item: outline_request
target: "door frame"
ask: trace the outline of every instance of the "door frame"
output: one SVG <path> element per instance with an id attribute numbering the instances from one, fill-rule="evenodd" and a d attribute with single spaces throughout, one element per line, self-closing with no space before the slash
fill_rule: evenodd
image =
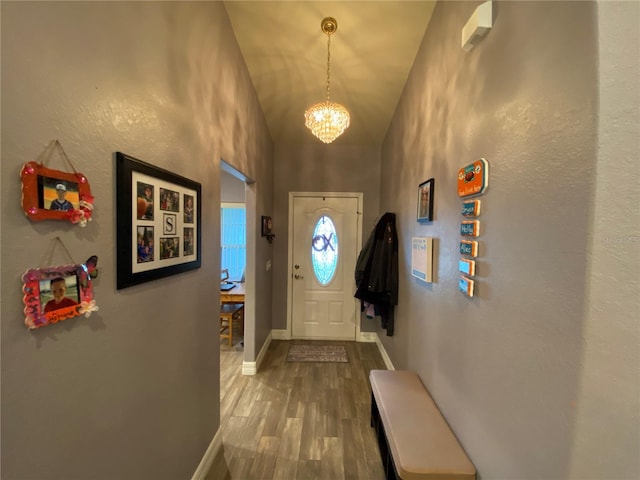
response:
<path id="1" fill-rule="evenodd" d="M 257 215 L 256 196 L 256 182 L 221 158 L 220 163 L 220 170 L 232 175 L 244 184 L 244 200 L 246 216 L 246 249 L 245 282 L 244 323 L 244 342 L 242 375 L 254 375 L 256 371 L 257 356 L 256 349 L 255 305 L 256 263 L 256 234 Z M 220 271 L 220 237 L 219 233 L 216 240 L 218 252 L 217 264 L 218 268 L 216 272 Z M 219 192 L 221 194 L 221 177 L 218 178 Z M 218 212 L 218 227 L 221 228 L 220 217 Z M 222 200 L 219 195 L 219 208 L 222 204 Z M 218 279 L 219 273 L 215 273 L 215 278 Z M 218 304 L 220 299 L 218 290 Z M 220 363 L 217 368 L 220 369 Z"/>
<path id="2" fill-rule="evenodd" d="M 288 213 L 288 243 L 287 284 L 287 325 L 286 330 L 288 338 L 292 338 L 292 311 L 293 289 L 293 277 L 291 273 L 293 270 L 293 204 L 295 198 L 323 197 L 328 198 L 357 198 L 357 216 L 356 249 L 359 253 L 362 247 L 362 228 L 363 192 L 289 192 Z M 360 309 L 358 303 L 354 301 L 354 305 L 356 322 L 355 341 L 363 341 L 361 338 L 361 320 Z M 354 289 L 355 287 L 355 278 L 354 280 Z"/>

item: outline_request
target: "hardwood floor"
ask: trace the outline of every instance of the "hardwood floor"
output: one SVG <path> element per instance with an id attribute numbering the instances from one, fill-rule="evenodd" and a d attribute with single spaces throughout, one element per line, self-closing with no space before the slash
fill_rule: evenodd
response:
<path id="1" fill-rule="evenodd" d="M 293 479 L 373 479 L 385 479 L 374 432 L 370 425 L 370 390 L 368 378 L 370 369 L 386 369 L 375 343 L 291 341 L 273 341 L 270 345 L 259 371 L 255 376 L 242 376 L 242 352 L 234 347 L 221 348 L 221 423 L 223 446 L 207 476 L 206 480 Z M 285 361 L 291 343 L 319 343 L 346 346 L 350 363 L 295 363 Z"/>

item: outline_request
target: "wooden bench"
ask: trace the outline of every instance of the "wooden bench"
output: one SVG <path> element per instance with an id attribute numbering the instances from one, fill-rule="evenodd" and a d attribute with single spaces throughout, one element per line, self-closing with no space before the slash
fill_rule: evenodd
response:
<path id="1" fill-rule="evenodd" d="M 476 470 L 416 373 L 408 371 L 371 370 L 370 381 L 372 391 L 371 424 L 375 429 L 387 479 L 418 480 L 475 480 Z"/>

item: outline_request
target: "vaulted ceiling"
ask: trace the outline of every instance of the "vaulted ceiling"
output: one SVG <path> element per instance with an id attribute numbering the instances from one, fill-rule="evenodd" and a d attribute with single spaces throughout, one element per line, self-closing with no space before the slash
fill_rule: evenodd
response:
<path id="1" fill-rule="evenodd" d="M 225 5 L 275 143 L 304 143 L 319 142 L 304 125 L 304 112 L 311 104 L 326 100 L 327 36 L 319 29 L 322 18 L 329 16 L 334 17 L 338 24 L 337 32 L 331 38 L 331 100 L 344 105 L 351 113 L 351 127 L 334 143 L 380 145 L 385 135 L 418 49 L 430 20 L 435 1 L 227 1 Z"/>

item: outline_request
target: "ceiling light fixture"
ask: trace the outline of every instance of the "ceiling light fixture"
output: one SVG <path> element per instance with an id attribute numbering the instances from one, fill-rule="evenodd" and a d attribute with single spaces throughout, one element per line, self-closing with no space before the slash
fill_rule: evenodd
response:
<path id="1" fill-rule="evenodd" d="M 330 42 L 331 36 L 337 29 L 337 21 L 331 17 L 325 17 L 321 23 L 321 30 L 328 36 L 327 53 L 327 66 L 326 101 L 315 104 L 305 111 L 305 126 L 310 129 L 312 133 L 324 143 L 330 143 L 340 136 L 350 124 L 350 116 L 346 108 L 339 104 L 330 101 Z"/>

